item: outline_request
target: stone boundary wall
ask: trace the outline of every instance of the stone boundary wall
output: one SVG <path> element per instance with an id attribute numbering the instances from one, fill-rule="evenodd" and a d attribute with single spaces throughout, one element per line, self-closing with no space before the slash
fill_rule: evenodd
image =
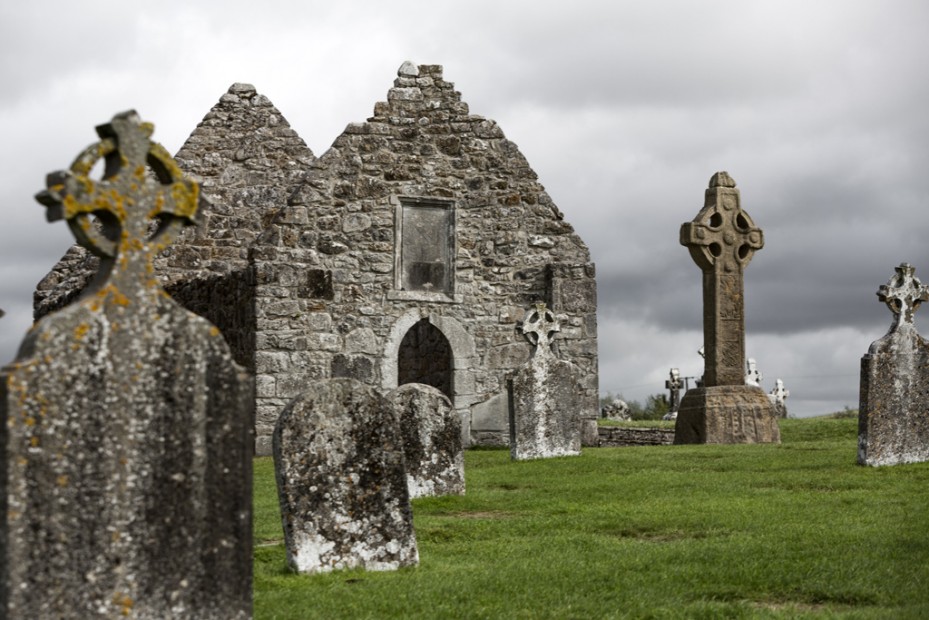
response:
<path id="1" fill-rule="evenodd" d="M 675 428 L 635 428 L 599 426 L 598 430 L 599 438 L 599 447 L 620 447 L 654 445 L 672 445 L 675 433 Z"/>

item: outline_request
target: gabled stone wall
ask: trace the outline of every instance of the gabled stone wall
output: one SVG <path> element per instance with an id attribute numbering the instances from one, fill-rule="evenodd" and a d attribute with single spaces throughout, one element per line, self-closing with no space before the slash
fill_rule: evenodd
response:
<path id="1" fill-rule="evenodd" d="M 551 200 L 521 153 L 494 121 L 472 114 L 439 66 L 404 64 L 386 98 L 367 121 L 349 124 L 327 153 L 317 159 L 270 101 L 248 84 L 235 84 L 206 115 L 176 156 L 181 168 L 202 180 L 202 190 L 211 203 L 197 226 L 187 229 L 172 249 L 156 260 L 155 271 L 177 301 L 220 326 L 239 363 L 256 372 L 257 451 L 268 454 L 273 426 L 284 405 L 314 380 L 349 376 L 385 391 L 395 388 L 401 376 L 397 358 L 410 359 L 404 337 L 417 324 L 426 343 L 443 337 L 448 344 L 415 355 L 449 353 L 429 368 L 436 371 L 448 366 L 444 387 L 462 419 L 465 442 L 506 443 L 506 375 L 528 360 L 531 347 L 518 331 L 526 309 L 543 300 L 559 316 L 562 328 L 553 350 L 584 370 L 586 401 L 578 404 L 585 426 L 585 444 L 596 445 L 597 389 L 596 276 L 587 248 Z M 94 270 L 96 258 L 72 249 L 36 289 L 37 317 L 76 298 Z M 421 251 L 446 257 L 407 264 L 397 250 L 417 235 Z M 429 222 L 416 219 L 429 211 L 449 229 L 431 248 Z M 402 232 L 404 213 L 414 215 Z M 471 428 L 473 416 L 487 428 Z"/>
<path id="2" fill-rule="evenodd" d="M 350 124 L 328 152 L 311 164 L 305 183 L 293 195 L 288 206 L 254 244 L 252 254 L 256 272 L 258 437 L 267 437 L 282 406 L 312 380 L 346 375 L 387 390 L 396 387 L 397 350 L 408 330 L 424 318 L 448 339 L 452 353 L 452 402 L 462 416 L 464 429 L 470 428 L 470 407 L 505 392 L 505 376 L 528 359 L 531 347 L 517 332 L 525 310 L 537 301 L 546 300 L 567 326 L 556 344 L 561 353 L 585 371 L 590 402 L 577 403 L 583 417 L 594 421 L 597 415 L 596 288 L 588 249 L 563 217 L 514 143 L 508 141 L 496 122 L 471 114 L 452 84 L 444 80 L 441 66 L 403 64 L 385 102 L 379 102 L 367 122 Z M 447 205 L 454 213 L 454 276 L 451 291 L 401 290 L 398 285 L 400 239 L 394 230 L 404 204 Z M 595 425 L 587 434 L 596 442 Z"/>

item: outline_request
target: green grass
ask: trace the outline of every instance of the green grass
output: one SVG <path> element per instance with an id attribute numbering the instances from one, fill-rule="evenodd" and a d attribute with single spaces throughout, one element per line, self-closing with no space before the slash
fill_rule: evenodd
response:
<path id="1" fill-rule="evenodd" d="M 414 500 L 413 509 L 421 562 L 418 567 L 383 573 L 355 571 L 312 576 L 291 574 L 286 568 L 271 461 L 259 458 L 255 465 L 255 619 L 383 618 L 929 618 L 929 463 L 882 468 L 856 466 L 856 420 L 822 418 L 781 421 L 783 444 L 739 446 L 669 446 L 586 449 L 580 457 L 513 463 L 506 449 L 466 452 L 467 496 Z"/>

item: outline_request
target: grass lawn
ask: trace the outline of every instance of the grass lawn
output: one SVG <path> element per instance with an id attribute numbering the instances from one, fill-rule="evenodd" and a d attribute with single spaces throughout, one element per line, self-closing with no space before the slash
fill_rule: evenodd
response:
<path id="1" fill-rule="evenodd" d="M 929 463 L 868 469 L 855 465 L 857 420 L 821 418 L 781 421 L 782 445 L 672 446 L 585 449 L 580 457 L 511 463 L 508 450 L 479 450 L 466 452 L 467 496 L 415 499 L 413 509 L 420 556 L 419 567 L 384 573 L 354 571 L 308 576 L 287 571 L 271 459 L 255 460 L 255 619 L 376 618 L 929 618 Z"/>

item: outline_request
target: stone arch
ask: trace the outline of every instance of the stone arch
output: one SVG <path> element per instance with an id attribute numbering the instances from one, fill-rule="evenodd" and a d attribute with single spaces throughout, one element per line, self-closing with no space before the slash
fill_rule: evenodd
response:
<path id="1" fill-rule="evenodd" d="M 398 386 L 410 383 L 424 384 L 436 388 L 451 399 L 453 394 L 453 353 L 448 338 L 425 317 L 412 325 L 403 338 L 397 353 L 397 378 Z"/>
<path id="2" fill-rule="evenodd" d="M 453 318 L 424 311 L 420 309 L 410 309 L 397 319 L 391 328 L 386 339 L 381 362 L 382 389 L 387 392 L 399 386 L 398 358 L 404 338 L 416 324 L 424 321 L 432 328 L 436 329 L 447 341 L 451 354 L 451 394 L 448 395 L 456 410 L 463 414 L 469 411 L 469 407 L 474 401 L 474 372 L 478 364 L 474 340 L 460 322 Z"/>

